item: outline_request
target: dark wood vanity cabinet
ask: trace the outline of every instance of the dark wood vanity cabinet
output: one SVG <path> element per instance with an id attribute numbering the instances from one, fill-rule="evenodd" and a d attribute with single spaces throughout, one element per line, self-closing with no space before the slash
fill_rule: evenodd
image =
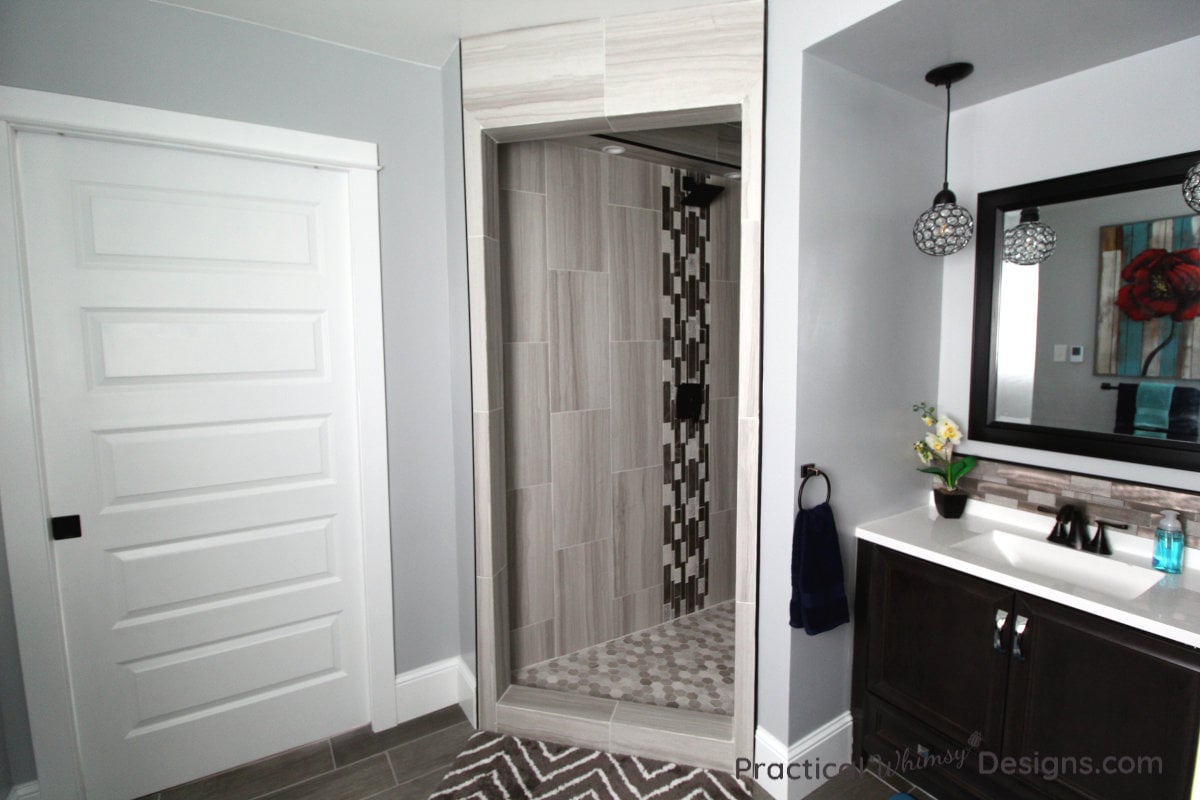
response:
<path id="1" fill-rule="evenodd" d="M 876 545 L 860 541 L 856 616 L 854 686 L 855 755 L 864 758 L 877 757 L 941 798 L 1040 798 L 1109 800 L 1190 798 L 1200 721 L 1200 651 Z"/>

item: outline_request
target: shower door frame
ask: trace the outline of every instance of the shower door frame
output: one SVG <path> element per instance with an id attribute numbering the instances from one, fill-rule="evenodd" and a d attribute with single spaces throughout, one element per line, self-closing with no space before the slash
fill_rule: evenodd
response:
<path id="1" fill-rule="evenodd" d="M 734 713 L 728 747 L 718 751 L 731 769 L 734 757 L 751 757 L 754 749 L 761 382 L 761 264 L 763 85 L 766 10 L 762 0 L 746 1 L 567 23 L 463 39 L 461 49 L 472 395 L 476 561 L 477 719 L 481 730 L 520 729 L 513 714 L 508 722 L 499 718 L 500 702 L 510 684 L 506 492 L 504 443 L 497 164 L 497 143 L 578 135 L 729 122 L 741 122 L 741 244 L 739 270 L 738 416 Z M 671 31 L 676 47 L 664 53 L 663 31 Z M 530 706 L 519 719 L 535 719 L 539 711 Z M 546 734 L 532 724 L 525 734 Z M 579 719 L 580 724 L 607 724 L 601 721 Z"/>

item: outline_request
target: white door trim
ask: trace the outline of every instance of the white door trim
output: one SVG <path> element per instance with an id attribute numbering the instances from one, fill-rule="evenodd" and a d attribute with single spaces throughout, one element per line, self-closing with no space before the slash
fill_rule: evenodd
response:
<path id="1" fill-rule="evenodd" d="M 348 175 L 349 219 L 360 455 L 368 668 L 372 728 L 380 730 L 396 725 L 393 604 L 387 473 L 376 145 L 295 131 L 42 92 L 0 86 L 0 272 L 0 485 L 0 512 L 11 576 L 13 600 L 40 789 L 44 797 L 84 798 L 76 725 L 73 717 L 60 603 L 48 530 L 48 509 L 34 400 L 28 296 L 22 275 L 22 249 L 14 180 L 14 131 L 32 128 L 230 153 L 251 158 L 287 161 L 343 171 Z"/>

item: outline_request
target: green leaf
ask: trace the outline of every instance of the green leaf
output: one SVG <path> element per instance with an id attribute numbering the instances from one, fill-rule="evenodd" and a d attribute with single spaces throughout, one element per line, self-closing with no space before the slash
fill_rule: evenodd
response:
<path id="1" fill-rule="evenodd" d="M 946 478 L 946 471 L 940 468 L 931 466 L 918 468 L 919 473 L 920 472 L 931 474 Z"/>
<path id="2" fill-rule="evenodd" d="M 959 480 L 973 469 L 977 464 L 977 460 L 971 456 L 966 456 L 961 459 L 949 465 L 947 469 L 947 482 L 948 486 L 952 487 L 956 486 Z"/>

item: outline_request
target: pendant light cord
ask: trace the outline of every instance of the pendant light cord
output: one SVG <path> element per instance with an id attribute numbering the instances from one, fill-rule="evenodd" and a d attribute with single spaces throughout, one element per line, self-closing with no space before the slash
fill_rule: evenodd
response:
<path id="1" fill-rule="evenodd" d="M 946 106 L 946 117 L 944 147 L 944 183 L 943 188 L 948 188 L 948 141 L 950 125 L 950 114 L 951 102 L 950 95 L 951 83 L 947 81 L 946 86 L 947 101 Z"/>

